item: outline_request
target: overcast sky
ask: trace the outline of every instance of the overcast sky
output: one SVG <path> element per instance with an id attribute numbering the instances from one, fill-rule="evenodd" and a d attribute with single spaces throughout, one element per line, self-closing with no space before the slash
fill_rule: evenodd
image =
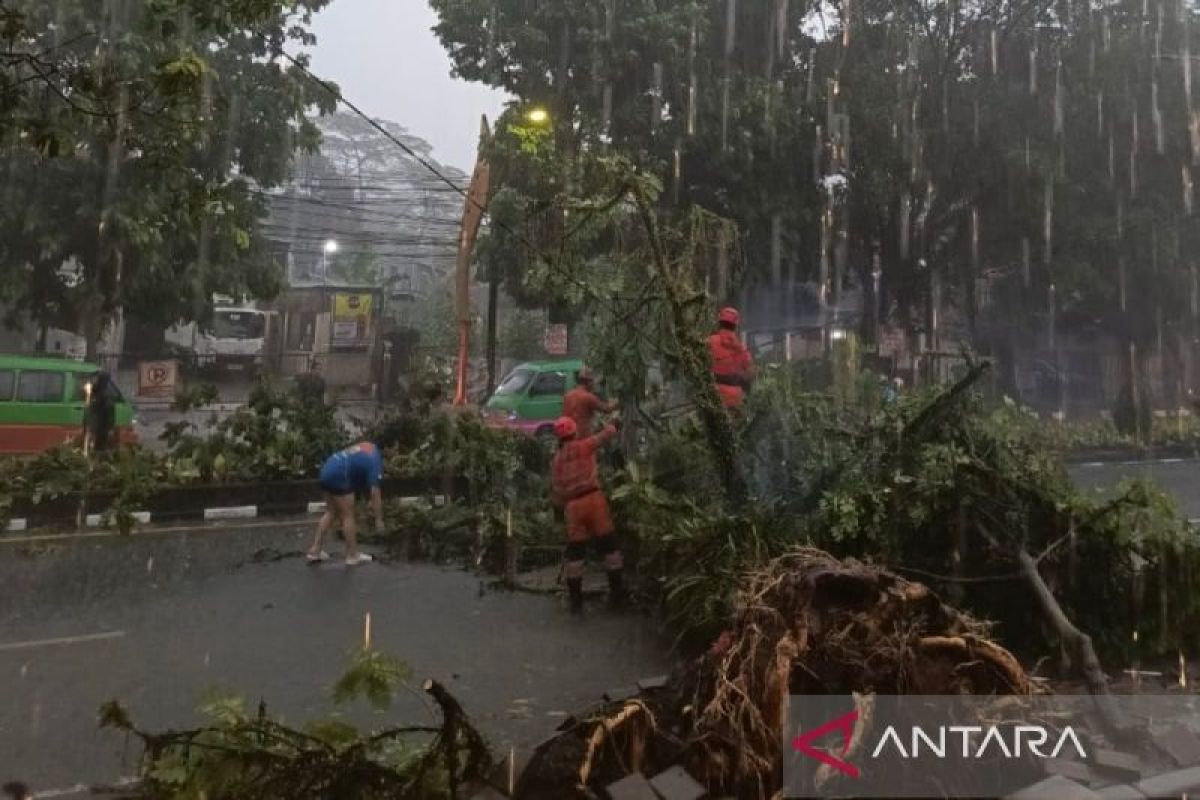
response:
<path id="1" fill-rule="evenodd" d="M 484 86 L 457 80 L 450 76 L 451 63 L 431 29 L 438 19 L 424 0 L 335 0 L 315 18 L 313 30 L 319 41 L 312 55 L 314 73 L 338 83 L 344 96 L 369 115 L 398 123 L 433 145 L 435 159 L 469 172 L 473 165 L 481 113 L 493 122 L 503 107 L 504 95 Z"/>

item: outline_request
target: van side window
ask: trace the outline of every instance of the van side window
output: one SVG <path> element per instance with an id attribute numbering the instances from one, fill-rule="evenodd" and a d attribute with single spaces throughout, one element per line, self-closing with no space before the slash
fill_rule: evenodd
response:
<path id="1" fill-rule="evenodd" d="M 17 401 L 22 402 L 62 402 L 65 382 L 65 376 L 62 372 L 39 371 L 22 371 L 19 376 L 17 390 Z"/>
<path id="2" fill-rule="evenodd" d="M 562 395 L 565 393 L 566 375 L 561 372 L 546 372 L 538 375 L 533 384 L 530 391 L 530 396 Z"/>
<path id="3" fill-rule="evenodd" d="M 0 370 L 0 402 L 12 400 L 15 380 L 15 372 L 12 370 Z"/>

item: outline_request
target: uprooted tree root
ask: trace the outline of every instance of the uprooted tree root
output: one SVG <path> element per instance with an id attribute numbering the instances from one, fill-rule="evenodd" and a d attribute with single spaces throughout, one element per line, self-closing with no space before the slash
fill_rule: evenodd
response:
<path id="1" fill-rule="evenodd" d="M 840 561 L 817 549 L 799 549 L 748 575 L 736 603 L 732 628 L 705 654 L 664 688 L 621 703 L 608 704 L 586 718 L 570 721 L 558 735 L 538 749 L 518 784 L 518 797 L 595 797 L 606 784 L 636 770 L 649 775 L 678 763 L 715 794 L 752 798 L 771 797 L 780 787 L 781 748 L 788 694 L 1027 694 L 1031 685 L 1022 667 L 1006 649 L 988 639 L 988 626 L 942 603 L 932 591 L 881 568 L 850 560 Z"/>

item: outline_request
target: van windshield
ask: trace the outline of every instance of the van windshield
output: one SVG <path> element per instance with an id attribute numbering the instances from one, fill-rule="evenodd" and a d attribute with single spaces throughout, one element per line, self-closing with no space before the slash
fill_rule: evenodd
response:
<path id="1" fill-rule="evenodd" d="M 246 339 L 253 339 L 262 338 L 265 328 L 264 316 L 261 312 L 251 311 L 218 310 L 214 313 L 212 329 L 212 335 L 217 338 Z"/>
<path id="2" fill-rule="evenodd" d="M 525 369 L 518 369 L 508 375 L 496 390 L 495 394 L 499 396 L 515 395 L 523 392 L 528 386 L 534 374 L 533 370 Z"/>

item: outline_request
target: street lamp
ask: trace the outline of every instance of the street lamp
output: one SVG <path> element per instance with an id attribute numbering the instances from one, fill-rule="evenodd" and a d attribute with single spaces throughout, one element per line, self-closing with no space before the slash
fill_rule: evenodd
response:
<path id="1" fill-rule="evenodd" d="M 529 122 L 536 124 L 543 124 L 549 121 L 549 112 L 543 107 L 534 107 L 527 112 L 526 117 Z"/>
<path id="2" fill-rule="evenodd" d="M 322 286 L 327 285 L 327 268 L 329 256 L 337 253 L 339 246 L 336 240 L 331 239 L 324 242 L 322 254 Z"/>

